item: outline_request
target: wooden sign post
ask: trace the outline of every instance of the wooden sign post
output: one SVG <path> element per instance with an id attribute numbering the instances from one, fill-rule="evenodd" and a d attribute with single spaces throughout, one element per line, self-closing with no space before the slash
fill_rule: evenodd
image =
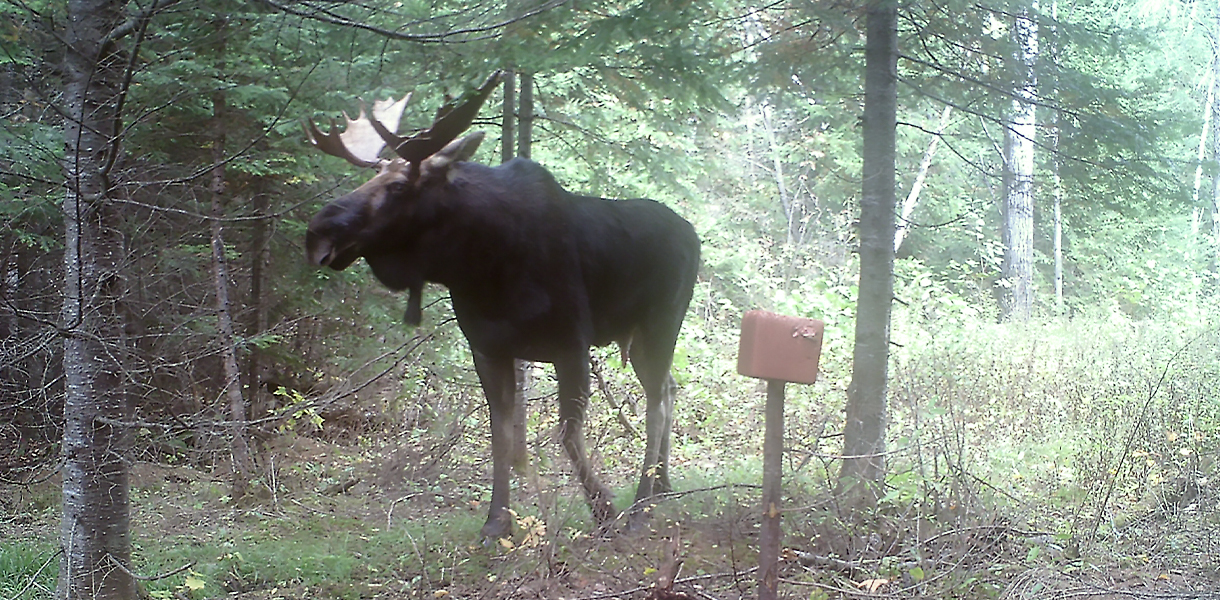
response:
<path id="1" fill-rule="evenodd" d="M 778 567 L 782 536 L 780 517 L 781 513 L 783 434 L 784 430 L 784 391 L 786 382 L 811 384 L 816 381 L 825 324 L 820 320 L 785 316 L 763 311 L 749 311 L 744 316 L 741 331 L 738 360 L 738 372 L 743 375 L 764 379 L 767 383 L 765 418 L 762 509 L 762 526 L 759 543 L 759 600 L 773 600 L 777 599 Z"/>

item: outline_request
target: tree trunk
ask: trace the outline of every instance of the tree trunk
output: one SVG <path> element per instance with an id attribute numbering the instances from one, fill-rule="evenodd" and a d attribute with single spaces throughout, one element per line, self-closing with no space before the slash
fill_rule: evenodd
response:
<path id="1" fill-rule="evenodd" d="M 529 377 L 532 365 L 530 361 L 519 360 L 515 362 L 515 398 L 512 419 L 513 426 L 512 463 L 519 473 L 524 473 L 528 466 L 527 436 L 528 398 L 532 385 Z M 531 74 L 521 73 L 520 112 L 516 115 L 520 122 L 517 156 L 529 158 L 532 142 L 533 100 L 533 80 Z M 504 125 L 506 138 L 502 145 L 502 160 L 507 161 L 512 159 L 513 106 L 514 102 L 512 80 L 514 76 L 510 73 L 506 78 L 505 91 Z"/>
<path id="2" fill-rule="evenodd" d="M 1056 306 L 1062 309 L 1064 302 L 1063 239 L 1063 224 L 1062 207 L 1063 189 L 1060 171 L 1058 117 L 1054 116 L 1054 123 L 1049 131 L 1050 137 L 1050 149 L 1053 154 L 1051 170 L 1052 181 L 1054 234 L 1053 246 L 1054 260 L 1054 281 Z"/>
<path id="3" fill-rule="evenodd" d="M 1192 241 L 1198 236 L 1202 209 L 1200 202 L 1204 163 L 1207 158 L 1207 148 L 1210 140 L 1213 145 L 1220 146 L 1216 132 L 1217 128 L 1216 119 L 1217 85 L 1220 85 L 1220 39 L 1212 38 L 1212 55 L 1208 71 L 1204 74 L 1207 81 L 1207 91 L 1203 109 L 1203 122 L 1197 151 L 1193 190 Z M 1212 227 L 1220 226 L 1220 198 L 1213 198 L 1211 203 Z M 1219 155 L 1213 149 L 1213 160 Z M 1213 188 L 1220 188 L 1220 184 L 1214 184 Z M 1216 18 L 1220 23 L 1220 12 Z M 1213 176 L 1214 179 L 1220 179 L 1220 176 Z M 1213 231 L 1213 236 L 1218 232 Z"/>
<path id="4" fill-rule="evenodd" d="M 910 192 L 902 203 L 901 214 L 894 237 L 894 250 L 896 254 L 910 228 L 910 218 L 916 206 L 934 155 L 942 135 L 949 121 L 952 110 L 952 106 L 946 106 L 940 118 L 937 129 L 930 142 L 921 162 L 920 168 L 914 181 Z"/>
<path id="5" fill-rule="evenodd" d="M 518 156 L 525 158 L 531 158 L 532 134 L 533 122 L 534 118 L 533 77 L 532 73 L 522 71 L 521 76 L 519 108 L 519 123 Z"/>
<path id="6" fill-rule="evenodd" d="M 214 166 L 211 173 L 211 238 L 214 290 L 216 299 L 217 323 L 224 379 L 223 396 L 227 403 L 229 434 L 232 450 L 232 498 L 239 501 L 245 496 L 252 471 L 247 436 L 247 406 L 242 391 L 241 374 L 237 358 L 237 340 L 234 328 L 229 293 L 229 279 L 222 224 L 225 183 L 224 153 L 226 122 L 226 90 L 222 87 L 213 93 L 213 134 L 212 155 Z M 225 22 L 221 16 L 219 51 L 222 57 L 218 62 L 218 68 L 223 72 L 224 34 Z"/>
<path id="7" fill-rule="evenodd" d="M 20 331 L 17 309 L 21 301 L 19 296 L 21 279 L 15 240 L 10 242 L 5 235 L 0 241 L 4 242 L 5 255 L 0 260 L 0 320 L 0 407 L 21 407 L 22 401 L 17 397 L 30 386 L 22 368 L 18 368 L 19 357 Z"/>
<path id="8" fill-rule="evenodd" d="M 867 8 L 865 99 L 863 119 L 863 167 L 860 226 L 860 270 L 852 378 L 848 391 L 844 437 L 844 459 L 839 478 L 839 491 L 850 505 L 867 506 L 875 502 L 885 473 L 884 459 L 890 312 L 892 298 L 895 222 L 895 169 L 897 26 L 896 2 L 892 0 L 872 1 Z"/>
<path id="9" fill-rule="evenodd" d="M 759 109 L 761 119 L 772 156 L 773 172 L 782 208 L 786 218 L 786 243 L 791 246 L 795 240 L 794 230 L 795 210 L 787 188 L 784 176 L 782 157 L 780 151 L 770 113 L 770 107 L 764 102 Z"/>
<path id="10" fill-rule="evenodd" d="M 1215 114 L 1216 108 L 1214 104 L 1217 100 L 1216 95 L 1216 86 L 1220 80 L 1220 38 L 1213 37 L 1213 54 L 1210 91 L 1207 111 L 1212 114 L 1210 134 L 1213 146 L 1211 160 L 1215 163 L 1220 163 L 1220 121 Z M 1220 173 L 1212 173 L 1213 185 L 1211 202 L 1212 224 L 1212 256 L 1220 246 Z M 1216 25 L 1220 27 L 1220 10 L 1216 16 Z M 1205 127 L 1205 135 L 1209 135 Z"/>
<path id="11" fill-rule="evenodd" d="M 501 162 L 507 162 L 515 157 L 514 149 L 515 145 L 516 117 L 515 108 L 516 102 L 515 73 L 510 70 L 505 72 L 503 79 L 502 137 L 501 144 Z"/>
<path id="12" fill-rule="evenodd" d="M 1054 282 L 1056 306 L 1061 312 L 1064 304 L 1063 287 L 1064 282 L 1063 267 L 1063 223 L 1062 210 L 1063 188 L 1062 184 L 1059 127 L 1061 112 L 1057 107 L 1051 112 L 1048 130 L 1048 143 L 1051 154 L 1051 167 L 1054 232 L 1053 246 L 1054 260 Z M 1056 26 L 1052 25 L 1048 48 L 1053 64 L 1059 64 L 1059 46 Z M 1058 0 L 1052 0 L 1051 11 L 1051 23 L 1058 23 Z M 1050 96 L 1059 98 L 1057 78 L 1050 88 Z"/>
<path id="13" fill-rule="evenodd" d="M 1197 151 L 1193 190 L 1193 206 L 1191 239 L 1195 240 L 1199 233 L 1200 212 L 1201 208 L 1199 204 L 1203 173 L 1203 168 L 1208 142 L 1212 132 L 1212 116 L 1215 110 L 1216 90 L 1216 72 L 1220 67 L 1220 54 L 1213 48 L 1212 62 L 1205 76 L 1207 80 L 1207 91 L 1203 109 L 1203 123 Z"/>
<path id="14" fill-rule="evenodd" d="M 1011 120 L 1005 128 L 1003 185 L 1004 193 L 1002 238 L 1005 248 L 1003 267 L 1004 284 L 1003 320 L 1023 322 L 1030 318 L 1034 293 L 1033 273 L 1034 159 L 1036 78 L 1034 69 L 1038 53 L 1037 25 L 1030 7 L 1024 6 L 1017 10 L 1013 31 L 1020 76 L 1015 86 L 1016 97 L 1013 101 Z"/>
<path id="15" fill-rule="evenodd" d="M 125 388 L 124 373 L 126 345 L 121 306 L 124 285 L 122 277 L 123 244 L 118 228 L 120 216 L 111 201 L 110 169 L 117 159 L 120 110 L 126 61 L 116 42 L 123 37 L 124 3 L 110 0 L 68 0 L 64 38 L 66 43 L 63 96 L 66 188 L 63 205 L 65 226 L 64 289 L 61 330 L 64 334 L 64 366 L 65 386 L 62 458 L 63 510 L 61 532 L 61 558 L 57 597 L 62 600 L 124 600 L 136 597 L 137 583 L 129 572 L 130 556 L 128 467 L 130 404 Z"/>
<path id="16" fill-rule="evenodd" d="M 252 208 L 255 218 L 251 231 L 248 251 L 251 263 L 250 288 L 248 302 L 247 337 L 252 338 L 263 334 L 267 328 L 267 313 L 264 300 L 263 287 L 265 275 L 265 266 L 269 258 L 269 228 L 267 222 L 267 195 L 262 193 L 256 193 L 252 199 Z M 248 390 L 249 418 L 256 422 L 268 416 L 271 409 L 271 391 L 264 389 L 262 384 L 263 376 L 262 352 L 257 345 L 251 343 L 248 353 L 245 381 Z"/>

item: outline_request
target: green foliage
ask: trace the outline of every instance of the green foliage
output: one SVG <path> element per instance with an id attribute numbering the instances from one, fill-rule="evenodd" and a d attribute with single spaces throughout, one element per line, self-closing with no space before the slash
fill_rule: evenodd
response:
<path id="1" fill-rule="evenodd" d="M 345 599 L 362 597 L 386 584 L 428 580 L 439 583 L 455 575 L 447 566 L 455 552 L 465 553 L 465 548 L 453 545 L 453 540 L 474 539 L 481 524 L 473 518 L 429 524 L 421 523 L 395 530 L 370 529 L 358 520 L 335 518 L 331 515 L 318 515 L 288 522 L 264 519 L 233 527 L 222 527 L 202 543 L 182 544 L 180 540 L 148 540 L 135 559 L 151 568 L 171 569 L 182 564 L 195 564 L 192 569 L 148 585 L 154 599 L 180 593 L 190 598 L 213 598 L 230 591 L 316 589 L 325 597 Z M 426 565 L 427 571 L 415 570 Z"/>
<path id="2" fill-rule="evenodd" d="M 29 119 L 28 115 L 47 109 L 36 102 L 23 102 L 0 127 L 0 217 L 0 224 L 16 238 L 16 242 L 26 248 L 43 252 L 59 247 L 62 243 L 49 227 L 58 222 L 57 198 L 46 190 L 45 184 L 58 179 L 58 164 L 62 156 L 61 132 L 57 129 Z"/>
<path id="3" fill-rule="evenodd" d="M 308 424 L 315 430 L 321 430 L 325 421 L 324 417 L 318 412 L 317 408 L 298 391 L 281 387 L 274 391 L 275 396 L 280 396 L 286 399 L 288 403 L 280 410 L 286 417 L 280 427 L 280 433 L 290 432 L 296 432 L 299 424 Z"/>
<path id="4" fill-rule="evenodd" d="M 50 597 L 50 592 L 55 589 L 59 566 L 58 553 L 54 552 L 49 544 L 34 543 L 18 540 L 11 540 L 0 544 L 0 595 L 11 600 L 27 600 Z"/>
<path id="5" fill-rule="evenodd" d="M 363 267 L 338 274 L 307 271 L 297 258 L 305 221 L 322 202 L 357 184 L 361 177 L 339 161 L 306 151 L 295 118 L 356 109 L 356 99 L 415 92 L 405 127 L 426 124 L 444 91 L 457 92 L 498 66 L 535 72 L 539 115 L 533 154 L 572 190 L 614 196 L 649 196 L 668 203 L 694 222 L 704 241 L 705 266 L 678 359 L 687 370 L 717 378 L 730 375 L 733 322 L 751 307 L 822 317 L 828 324 L 825 376 L 836 386 L 848 380 L 855 274 L 853 223 L 858 192 L 859 31 L 855 13 L 838 6 L 752 6 L 709 0 L 661 6 L 638 2 L 564 6 L 500 28 L 509 8 L 453 3 L 339 6 L 323 22 L 231 2 L 204 3 L 153 18 L 131 84 L 122 176 L 132 201 L 129 237 L 143 241 L 133 256 L 133 287 L 148 294 L 137 303 L 149 355 L 167 356 L 166 365 L 192 362 L 195 348 L 210 346 L 208 229 L 202 215 L 216 98 L 224 94 L 229 258 L 237 290 L 249 290 L 258 246 L 252 199 L 262 198 L 273 231 L 262 283 L 271 315 L 264 331 L 242 331 L 246 347 L 296 375 L 296 389 L 327 388 L 412 338 L 401 326 L 401 299 L 378 289 Z M 1162 40 L 1182 32 L 1181 18 L 1152 19 L 1086 4 L 1065 8 L 1045 35 L 1062 53 L 1044 78 L 1057 86 L 1052 101 L 1072 117 L 1064 126 L 1068 232 L 1067 310 L 1082 312 L 1104 303 L 1141 318 L 1182 311 L 1212 294 L 1211 251 L 1189 239 L 1179 166 L 1190 159 L 1186 136 L 1196 128 L 1199 99 L 1186 93 L 1199 68 L 1196 36 L 1170 54 Z M 986 6 L 904 7 L 901 118 L 899 153 L 901 187 L 907 189 L 944 102 L 958 106 L 914 217 L 916 225 L 902 251 L 917 272 L 899 266 L 899 300 L 950 316 L 991 315 L 1000 250 L 995 204 L 998 161 L 993 142 L 1007 99 L 996 93 L 1011 75 L 1002 13 Z M 20 100 L 0 136 L 4 171 L 0 216 L 26 248 L 55 249 L 59 132 L 41 100 Z M 426 373 L 470 381 L 460 336 L 447 327 L 409 359 L 402 393 L 409 396 Z M 376 32 L 333 25 L 340 17 L 413 37 L 450 29 L 490 27 L 490 37 L 460 35 L 461 44 L 436 45 L 390 40 Z M 159 379 L 185 389 L 208 380 L 205 373 L 149 366 Z M 36 65 L 38 48 L 21 46 L 8 55 L 15 65 Z M 478 125 L 495 135 L 495 98 Z M 15 15 L 12 26 L 24 32 L 38 23 Z M 713 385 L 695 392 L 696 397 L 720 398 Z M 1038 250 L 1049 256 L 1048 236 L 1041 235 Z M 492 163 L 490 142 L 479 159 Z M 448 313 L 430 310 L 436 323 Z M 1049 258 L 1038 263 L 1048 277 Z"/>
<path id="6" fill-rule="evenodd" d="M 1119 312 L 1027 330 L 978 325 L 977 319 L 903 318 L 895 328 L 907 344 L 894 369 L 892 417 L 899 446 L 916 453 L 915 471 L 896 470 L 891 500 L 900 502 L 912 496 L 911 478 L 943 498 L 962 492 L 951 487 L 955 472 L 965 471 L 995 487 L 981 492 L 1000 503 L 1038 508 L 1026 517 L 1053 530 L 1092 536 L 1098 515 L 1126 506 L 1155 507 L 1167 492 L 1167 483 L 1199 476 L 1199 454 L 1213 452 L 1200 428 L 1209 429 L 1218 421 L 1214 393 L 1217 331 L 1211 326 L 1192 323 L 1134 323 Z"/>

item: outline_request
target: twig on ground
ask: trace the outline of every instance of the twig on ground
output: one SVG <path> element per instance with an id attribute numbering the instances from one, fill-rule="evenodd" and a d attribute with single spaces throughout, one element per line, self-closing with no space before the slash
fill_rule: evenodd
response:
<path id="1" fill-rule="evenodd" d="M 425 493 L 426 492 L 414 492 L 393 500 L 387 510 L 387 519 L 386 530 L 389 531 L 392 527 L 392 513 L 395 506 L 399 503 L 416 497 Z"/>
<path id="2" fill-rule="evenodd" d="M 119 569 L 136 580 L 143 581 L 155 581 L 168 578 L 194 567 L 198 562 L 192 561 L 186 564 L 165 573 L 151 576 L 142 576 L 135 573 L 130 570 L 111 554 L 107 552 L 106 556 L 109 561 Z"/>

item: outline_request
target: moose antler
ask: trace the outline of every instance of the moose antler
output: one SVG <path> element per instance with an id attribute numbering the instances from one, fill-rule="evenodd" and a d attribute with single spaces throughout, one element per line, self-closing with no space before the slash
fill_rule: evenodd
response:
<path id="1" fill-rule="evenodd" d="M 463 98 L 447 103 L 439 109 L 432 125 L 427 129 L 406 138 L 398 136 L 394 133 L 395 128 L 381 122 L 375 117 L 371 122 L 372 127 L 397 155 L 409 162 L 418 163 L 439 151 L 469 127 L 483 104 L 492 91 L 501 80 L 502 71 L 496 71 L 477 89 Z"/>
<path id="2" fill-rule="evenodd" d="M 312 145 L 325 153 L 342 158 L 359 167 L 376 167 L 384 162 L 379 158 L 380 150 L 388 144 L 401 158 L 413 163 L 418 163 L 436 153 L 470 126 L 482 105 L 501 79 L 502 71 L 496 71 L 474 92 L 456 101 L 448 102 L 439 109 L 432 125 L 427 129 L 408 137 L 397 136 L 396 132 L 405 106 L 411 97 L 409 93 L 397 103 L 391 99 L 374 102 L 371 118 L 367 116 L 363 104 L 357 119 L 353 120 L 345 112 L 346 128 L 340 133 L 336 122 L 332 119 L 329 133 L 323 134 L 310 119 L 303 122 L 307 138 Z"/>
<path id="3" fill-rule="evenodd" d="M 378 157 L 386 141 L 378 134 L 377 127 L 391 131 L 396 131 L 403 111 L 412 94 L 408 94 L 398 101 L 390 99 L 376 101 L 373 106 L 372 119 L 366 116 L 365 108 L 362 102 L 358 119 L 352 120 L 345 111 L 346 128 L 341 134 L 333 118 L 329 134 L 322 134 L 310 119 L 304 121 L 305 130 L 309 143 L 325 153 L 342 158 L 359 167 L 376 167 L 382 162 Z M 377 123 L 376 127 L 371 123 Z"/>

